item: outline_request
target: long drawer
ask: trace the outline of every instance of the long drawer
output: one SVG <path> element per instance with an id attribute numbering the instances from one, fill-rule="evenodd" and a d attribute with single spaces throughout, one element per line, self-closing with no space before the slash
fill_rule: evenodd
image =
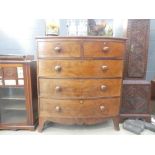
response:
<path id="1" fill-rule="evenodd" d="M 39 41 L 38 44 L 37 49 L 38 47 L 38 56 L 41 57 L 49 57 L 47 58 L 54 57 L 80 57 L 81 46 L 79 42 L 75 41 Z"/>
<path id="2" fill-rule="evenodd" d="M 120 79 L 102 79 L 98 80 L 94 79 L 39 79 L 39 84 L 40 90 L 39 95 L 40 93 L 40 97 L 49 98 L 55 98 L 59 99 L 66 98 L 90 98 L 107 97 L 111 97 L 120 96 L 121 88 L 121 84 L 122 80 Z"/>
<path id="3" fill-rule="evenodd" d="M 51 77 L 58 78 L 103 78 L 118 77 L 122 77 L 123 63 L 123 61 L 121 60 L 39 60 L 38 64 L 39 68 L 39 76 Z"/>
<path id="4" fill-rule="evenodd" d="M 106 57 L 121 58 L 123 57 L 123 53 L 125 48 L 124 43 L 120 42 L 106 41 L 85 41 L 83 45 L 84 51 L 84 56 L 87 57 L 101 57 L 99 58 Z"/>
<path id="5" fill-rule="evenodd" d="M 101 117 L 110 116 L 110 117 L 118 115 L 119 111 L 120 104 L 120 100 L 119 98 L 113 99 L 106 99 L 88 100 L 60 100 L 46 99 L 42 99 L 41 97 L 40 102 L 40 116 L 43 117 L 69 117 L 71 118 L 76 117 L 74 118 L 83 117 Z"/>

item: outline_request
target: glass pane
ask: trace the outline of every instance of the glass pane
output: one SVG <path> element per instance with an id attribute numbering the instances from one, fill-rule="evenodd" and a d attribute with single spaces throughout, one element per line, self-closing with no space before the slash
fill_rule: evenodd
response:
<path id="1" fill-rule="evenodd" d="M 27 119 L 26 112 L 26 102 L 24 92 L 24 88 L 0 88 L 0 122 L 3 124 L 14 123 L 26 123 Z"/>
<path id="2" fill-rule="evenodd" d="M 15 123 L 25 123 L 26 121 L 26 111 L 22 111 L 8 110 L 4 111 L 6 110 L 2 111 L 1 112 L 1 119 L 0 117 L 1 121 L 2 124 Z"/>
<path id="3" fill-rule="evenodd" d="M 24 88 L 0 88 L 0 96 L 1 100 L 3 98 L 14 99 L 12 98 L 19 99 L 25 99 Z"/>

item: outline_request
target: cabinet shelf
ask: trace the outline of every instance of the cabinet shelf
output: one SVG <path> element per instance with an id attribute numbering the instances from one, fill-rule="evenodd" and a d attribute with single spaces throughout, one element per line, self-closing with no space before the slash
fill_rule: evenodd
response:
<path id="1" fill-rule="evenodd" d="M 19 108 L 13 107 L 7 107 L 2 110 L 8 111 L 7 110 L 22 111 L 25 111 L 27 109 L 23 108 L 21 108 L 17 107 Z"/>
<path id="2" fill-rule="evenodd" d="M 0 100 L 24 100 L 25 102 L 25 97 L 21 96 L 3 96 L 5 97 L 0 97 Z"/>

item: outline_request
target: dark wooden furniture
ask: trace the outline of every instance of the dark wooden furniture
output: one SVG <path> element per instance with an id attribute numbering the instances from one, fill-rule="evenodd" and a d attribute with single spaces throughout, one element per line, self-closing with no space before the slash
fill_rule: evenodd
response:
<path id="1" fill-rule="evenodd" d="M 150 93 L 150 86 L 151 88 L 150 82 L 143 80 L 124 80 L 123 83 L 123 95 L 122 93 L 123 98 L 121 108 L 121 116 L 122 120 L 129 118 L 137 118 L 145 120 L 150 122 L 151 118 L 151 114 Z"/>
<path id="2" fill-rule="evenodd" d="M 151 99 L 154 100 L 155 100 L 155 80 L 152 80 L 151 83 Z"/>
<path id="3" fill-rule="evenodd" d="M 125 62 L 124 75 L 124 79 L 138 79 L 142 80 L 143 79 L 145 80 L 147 64 L 148 49 L 149 39 L 150 20 L 148 19 L 130 19 L 129 21 L 128 19 L 127 36 L 127 43 L 125 57 Z"/>
<path id="4" fill-rule="evenodd" d="M 122 101 L 121 112 L 121 116 L 122 120 L 124 119 L 133 118 L 135 115 L 137 118 L 144 119 L 144 118 L 149 121 L 150 121 L 151 116 L 150 115 L 150 82 L 145 81 L 147 64 L 148 47 L 149 39 L 149 34 L 150 20 L 146 19 L 130 19 L 129 21 L 128 19 L 127 36 L 127 42 L 125 58 L 124 74 L 124 78 L 125 80 L 123 86 L 123 93 L 122 97 L 123 97 Z"/>
<path id="5" fill-rule="evenodd" d="M 34 130 L 36 125 L 37 125 L 38 113 L 37 114 L 38 109 L 37 98 L 37 92 L 36 71 L 36 61 L 33 61 L 33 56 L 11 55 L 1 55 L 0 58 L 0 129 L 14 129 L 12 130 L 25 129 Z"/>
<path id="6" fill-rule="evenodd" d="M 37 37 L 38 71 L 38 82 L 39 104 L 39 131 L 42 131 L 45 122 L 50 121 L 65 124 L 93 124 L 101 122 L 106 119 L 112 118 L 114 123 L 115 129 L 119 130 L 119 117 L 120 101 L 122 80 L 123 68 L 123 55 L 125 47 L 125 39 L 114 38 L 92 37 Z"/>

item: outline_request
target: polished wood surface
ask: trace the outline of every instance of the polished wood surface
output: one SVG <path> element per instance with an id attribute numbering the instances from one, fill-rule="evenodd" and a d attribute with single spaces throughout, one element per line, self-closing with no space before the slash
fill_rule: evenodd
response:
<path id="1" fill-rule="evenodd" d="M 122 77 L 123 63 L 123 61 L 121 60 L 39 60 L 38 64 L 39 68 L 39 76 L 61 78 L 99 78 Z M 108 68 L 103 68 L 106 66 Z M 60 69 L 60 70 L 57 69 L 61 68 Z"/>
<path id="2" fill-rule="evenodd" d="M 39 109 L 39 131 L 42 131 L 44 127 L 44 123 L 47 121 L 57 122 L 63 124 L 94 124 L 102 122 L 107 119 L 111 118 L 113 120 L 114 124 L 116 130 L 119 130 L 119 115 L 120 101 L 122 80 L 123 62 L 123 56 L 125 44 L 125 39 L 121 38 L 87 37 L 51 37 L 37 37 L 37 46 L 38 60 L 37 64 L 38 76 Z"/>
<path id="3" fill-rule="evenodd" d="M 70 118 L 74 117 L 78 118 L 85 117 L 98 117 L 113 116 L 118 115 L 119 111 L 120 99 L 118 98 L 116 99 L 105 99 L 87 100 L 62 100 L 44 99 L 40 99 L 40 116 L 43 117 L 65 117 Z"/>
<path id="4" fill-rule="evenodd" d="M 98 80 L 94 79 L 45 79 L 39 79 L 40 95 L 40 97 L 51 98 L 74 98 L 88 98 L 107 97 L 114 97 L 122 95 L 120 93 L 122 80 L 120 79 L 102 79 Z"/>
<path id="5" fill-rule="evenodd" d="M 81 47 L 79 42 L 69 41 L 41 41 L 39 42 L 38 43 L 38 51 L 39 57 L 80 57 L 80 53 Z"/>
<path id="6" fill-rule="evenodd" d="M 87 57 L 109 57 L 118 58 L 122 58 L 125 47 L 124 44 L 123 44 L 120 42 L 106 41 L 107 40 L 103 41 L 95 41 L 97 42 L 92 41 L 88 41 L 84 42 L 83 46 L 84 48 L 84 56 Z"/>

